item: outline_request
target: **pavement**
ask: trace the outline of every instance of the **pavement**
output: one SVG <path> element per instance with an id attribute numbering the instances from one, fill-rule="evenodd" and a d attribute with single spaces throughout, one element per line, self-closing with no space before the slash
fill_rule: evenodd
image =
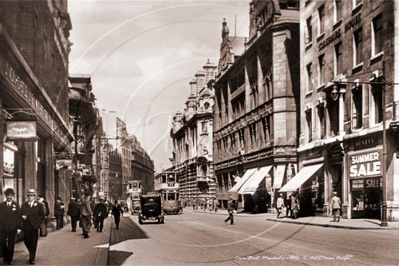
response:
<path id="1" fill-rule="evenodd" d="M 67 224 L 60 230 L 53 231 L 48 233 L 47 237 L 39 237 L 37 252 L 35 261 L 37 265 L 93 265 L 106 266 L 108 262 L 108 254 L 111 226 L 111 219 L 110 217 L 104 220 L 103 232 L 97 232 L 97 230 L 92 227 L 87 239 L 83 238 L 81 228 L 77 228 L 76 232 L 72 232 L 71 224 Z M 23 241 L 15 244 L 14 260 L 13 258 L 14 265 L 28 265 L 29 254 Z"/>
<path id="2" fill-rule="evenodd" d="M 332 217 L 311 216 L 309 217 L 300 217 L 296 219 L 293 219 L 289 217 L 277 218 L 277 214 L 269 213 L 258 213 L 238 212 L 234 215 L 237 217 L 263 217 L 268 221 L 284 223 L 303 224 L 313 226 L 329 227 L 345 229 L 370 230 L 399 230 L 399 222 L 388 222 L 388 227 L 381 227 L 381 221 L 377 219 L 340 219 L 340 222 L 334 222 Z M 182 212 L 189 211 L 213 215 L 221 215 L 228 216 L 228 212 L 224 209 L 220 209 L 216 212 L 207 210 L 192 210 L 192 207 L 186 207 Z"/>

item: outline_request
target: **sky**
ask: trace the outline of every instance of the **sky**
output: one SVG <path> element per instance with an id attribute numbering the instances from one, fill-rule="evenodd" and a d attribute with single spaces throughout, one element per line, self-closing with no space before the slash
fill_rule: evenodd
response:
<path id="1" fill-rule="evenodd" d="M 128 133 L 135 135 L 143 147 L 154 161 L 155 170 L 158 172 L 171 166 L 172 149 L 170 135 L 173 117 L 178 110 L 183 111 L 190 91 L 189 83 L 208 60 L 217 66 L 220 53 L 222 25 L 224 17 L 230 30 L 230 36 L 248 37 L 249 25 L 249 0 L 232 1 L 228 0 L 222 1 L 173 1 L 169 0 L 157 1 L 149 1 L 127 0 L 123 1 L 91 0 L 69 0 L 68 5 L 72 26 L 69 39 L 73 44 L 71 48 L 69 70 L 70 74 L 90 74 L 98 108 L 117 112 L 117 116 L 126 122 Z"/>

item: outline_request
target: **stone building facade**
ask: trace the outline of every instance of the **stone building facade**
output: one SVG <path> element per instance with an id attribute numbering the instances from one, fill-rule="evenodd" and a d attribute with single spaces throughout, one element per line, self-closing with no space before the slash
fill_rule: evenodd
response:
<path id="1" fill-rule="evenodd" d="M 173 144 L 173 163 L 172 170 L 177 172 L 180 188 L 180 197 L 186 199 L 194 200 L 200 198 L 209 198 L 215 196 L 215 184 L 213 172 L 213 161 L 212 138 L 213 118 L 214 96 L 213 84 L 216 67 L 208 61 L 203 68 L 204 70 L 198 72 L 190 83 L 190 95 L 188 98 L 184 112 L 178 111 L 173 119 L 173 127 L 171 130 L 171 136 Z"/>
<path id="2" fill-rule="evenodd" d="M 248 211 L 265 211 L 275 203 L 275 193 L 294 174 L 297 161 L 296 152 L 299 134 L 297 128 L 300 89 L 299 84 L 299 1 L 250 1 L 250 25 L 248 38 L 230 36 L 228 27 L 225 21 L 223 23 L 219 65 L 215 86 L 215 108 L 213 133 L 214 167 L 216 179 L 216 196 L 223 207 L 227 207 L 227 202 L 230 196 L 238 200 L 238 207 Z"/>
<path id="3" fill-rule="evenodd" d="M 399 15 L 398 1 L 342 1 L 333 1 L 301 1 L 300 6 L 301 39 L 300 43 L 301 65 L 301 96 L 300 100 L 301 126 L 300 146 L 298 150 L 300 175 L 304 177 L 303 183 L 299 182 L 292 189 L 299 188 L 305 215 L 310 214 L 328 215 L 332 213 L 329 204 L 332 192 L 336 192 L 343 202 L 342 215 L 349 218 L 381 218 L 383 201 L 387 203 L 387 220 L 399 220 L 398 140 L 397 126 L 399 118 L 398 111 L 399 92 L 397 63 L 399 58 L 398 45 L 399 28 L 394 25 Z M 384 144 L 386 148 L 386 161 L 383 160 Z M 386 141 L 382 135 L 386 128 Z"/>

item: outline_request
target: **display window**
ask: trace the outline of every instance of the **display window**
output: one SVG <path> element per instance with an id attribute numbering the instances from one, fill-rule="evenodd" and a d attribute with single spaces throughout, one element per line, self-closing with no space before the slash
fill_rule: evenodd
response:
<path id="1" fill-rule="evenodd" d="M 382 177 L 376 178 L 368 178 L 356 179 L 350 180 L 351 186 L 352 201 L 351 205 L 352 215 L 353 218 L 375 218 L 379 219 L 381 215 L 380 216 L 380 211 L 382 199 Z"/>

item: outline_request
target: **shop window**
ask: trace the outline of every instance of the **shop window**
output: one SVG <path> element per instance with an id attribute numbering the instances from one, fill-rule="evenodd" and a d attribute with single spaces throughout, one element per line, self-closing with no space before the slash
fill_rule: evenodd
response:
<path id="1" fill-rule="evenodd" d="M 342 42 L 341 42 L 336 45 L 335 46 L 335 58 L 334 62 L 335 68 L 334 66 L 335 72 L 335 76 L 337 76 L 343 72 L 343 65 L 342 48 Z"/>
<path id="2" fill-rule="evenodd" d="M 319 79 L 318 85 L 320 86 L 324 84 L 325 82 L 325 61 L 324 59 L 325 57 L 323 53 L 322 55 L 320 55 L 318 59 L 319 63 L 319 76 L 318 81 Z"/>
<path id="3" fill-rule="evenodd" d="M 352 99 L 353 103 L 352 106 L 352 126 L 355 130 L 356 129 L 362 128 L 362 124 L 363 104 L 363 92 L 362 85 L 359 85 L 352 89 Z"/>
<path id="4" fill-rule="evenodd" d="M 343 6 L 342 0 L 335 0 L 334 3 L 334 15 L 335 21 L 334 21 L 335 23 L 341 20 L 342 18 L 342 4 Z"/>
<path id="5" fill-rule="evenodd" d="M 323 34 L 325 29 L 324 30 L 325 18 L 325 9 L 323 4 L 318 10 L 319 20 L 319 24 L 318 35 L 319 35 Z"/>
<path id="6" fill-rule="evenodd" d="M 362 28 L 361 28 L 355 32 L 354 33 L 354 44 L 353 51 L 354 49 L 353 58 L 353 65 L 356 66 L 363 62 L 363 45 L 362 32 Z"/>
<path id="7" fill-rule="evenodd" d="M 383 24 L 382 13 L 375 18 L 373 19 L 372 24 L 372 56 L 374 56 L 378 54 L 383 51 L 383 44 L 384 40 L 383 31 Z"/>
<path id="8" fill-rule="evenodd" d="M 311 63 L 306 66 L 307 72 L 307 92 L 312 92 L 313 90 L 313 85 L 312 68 L 312 63 Z"/>

